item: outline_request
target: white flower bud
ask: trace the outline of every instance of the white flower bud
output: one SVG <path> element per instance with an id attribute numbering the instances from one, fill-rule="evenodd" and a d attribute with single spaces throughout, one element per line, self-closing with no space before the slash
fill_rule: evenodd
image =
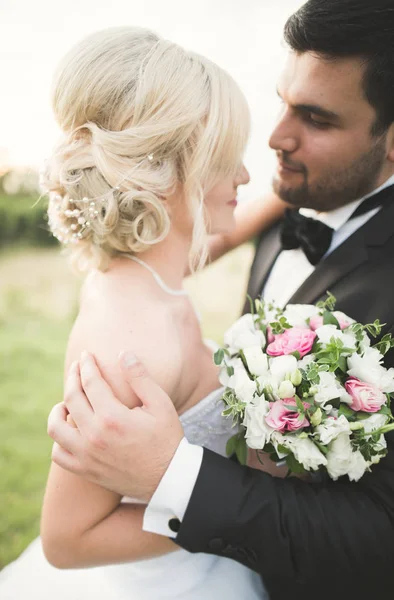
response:
<path id="1" fill-rule="evenodd" d="M 278 390 L 279 396 L 279 397 L 283 399 L 286 398 L 290 398 L 294 397 L 295 391 L 295 389 L 293 385 L 290 380 L 284 380 L 280 385 Z"/>
<path id="2" fill-rule="evenodd" d="M 291 375 L 290 379 L 292 384 L 295 386 L 296 386 L 300 385 L 302 381 L 302 377 L 301 373 L 299 369 L 296 369 Z"/>
<path id="3" fill-rule="evenodd" d="M 355 431 L 363 428 L 363 423 L 361 422 L 357 422 L 357 421 L 355 422 L 350 422 L 349 424 L 350 430 Z"/>
<path id="4" fill-rule="evenodd" d="M 319 425 L 320 425 L 322 418 L 322 412 L 320 408 L 319 407 L 311 417 L 310 420 L 311 424 L 315 427 Z"/>

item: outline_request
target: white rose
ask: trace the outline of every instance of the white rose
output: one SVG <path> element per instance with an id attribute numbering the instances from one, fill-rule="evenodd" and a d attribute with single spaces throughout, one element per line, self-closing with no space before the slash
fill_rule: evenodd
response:
<path id="1" fill-rule="evenodd" d="M 223 365 L 220 369 L 219 378 L 219 382 L 220 382 L 222 386 L 227 386 L 229 385 L 230 377 L 231 377 L 227 372 L 227 367 L 233 367 L 233 368 L 237 365 L 240 360 L 239 358 L 230 358 L 230 359 L 226 357 L 225 360 L 225 365 Z"/>
<path id="2" fill-rule="evenodd" d="M 365 433 L 371 433 L 376 430 L 384 426 L 387 422 L 389 417 L 387 415 L 374 413 L 366 419 L 361 421 L 364 428 Z"/>
<path id="3" fill-rule="evenodd" d="M 292 383 L 288 380 L 283 380 L 279 386 L 278 390 L 278 394 L 281 399 L 294 397 L 295 392 L 295 388 Z"/>
<path id="4" fill-rule="evenodd" d="M 282 444 L 287 448 L 292 451 L 297 461 L 303 465 L 306 470 L 317 470 L 320 465 L 327 465 L 327 459 L 313 442 L 308 438 L 299 438 L 301 437 L 287 435 L 283 437 Z"/>
<path id="5" fill-rule="evenodd" d="M 250 379 L 240 358 L 235 361 L 234 374 L 230 378 L 227 385 L 233 389 L 238 399 L 245 403 L 249 403 L 253 398 L 257 388 L 255 382 Z"/>
<path id="6" fill-rule="evenodd" d="M 332 337 L 333 337 L 342 341 L 345 347 L 355 349 L 357 341 L 355 335 L 351 332 L 343 332 L 334 325 L 328 324 L 317 328 L 315 332 L 319 340 L 323 344 L 329 344 Z"/>
<path id="7" fill-rule="evenodd" d="M 265 400 L 264 395 L 259 398 L 256 398 L 253 402 L 249 403 L 245 409 L 245 412 L 243 424 L 246 428 L 246 441 L 248 446 L 253 449 L 261 449 L 270 441 L 270 437 L 273 429 L 266 424 L 265 419 L 266 414 L 269 412 L 270 408 L 269 402 Z"/>
<path id="8" fill-rule="evenodd" d="M 340 398 L 340 401 L 349 404 L 353 401 L 351 397 L 342 386 L 337 379 L 334 373 L 330 372 L 319 372 L 319 383 L 316 387 L 318 392 L 314 396 L 315 401 L 323 408 L 326 408 L 326 404 L 331 400 L 336 398 Z M 326 410 L 330 410 L 329 405 Z"/>
<path id="9" fill-rule="evenodd" d="M 253 347 L 245 348 L 243 351 L 248 367 L 251 373 L 256 376 L 260 376 L 266 374 L 268 371 L 268 361 L 267 356 L 258 345 Z"/>
<path id="10" fill-rule="evenodd" d="M 319 309 L 315 305 L 300 304 L 288 304 L 284 311 L 284 315 L 289 324 L 294 327 L 307 327 L 307 319 L 319 313 Z"/>
<path id="11" fill-rule="evenodd" d="M 341 476 L 348 475 L 349 479 L 356 481 L 363 475 L 368 466 L 368 464 L 358 450 L 354 452 L 351 445 L 350 438 L 348 433 L 340 433 L 329 445 L 329 450 L 327 456 L 327 470 L 330 476 L 333 480 L 337 480 Z"/>
<path id="12" fill-rule="evenodd" d="M 364 352 L 369 346 L 370 348 L 371 341 L 369 337 L 365 331 L 363 331 L 362 334 L 363 338 L 359 344 L 360 349 Z"/>
<path id="13" fill-rule="evenodd" d="M 269 392 L 270 400 L 280 400 L 277 381 L 272 376 L 270 372 L 268 372 L 263 375 L 257 377 L 256 381 L 258 384 L 260 389 L 266 388 Z"/>
<path id="14" fill-rule="evenodd" d="M 357 481 L 363 476 L 365 472 L 368 468 L 370 464 L 364 458 L 359 450 L 358 450 L 354 452 L 353 451 L 351 464 L 348 472 L 348 476 L 351 481 Z"/>
<path id="15" fill-rule="evenodd" d="M 230 354 L 236 354 L 239 350 L 255 346 L 259 346 L 261 347 L 265 345 L 265 337 L 263 332 L 255 329 L 255 318 L 250 314 L 245 314 L 232 325 L 227 331 L 224 336 L 224 343 L 228 347 Z"/>
<path id="16" fill-rule="evenodd" d="M 341 415 L 338 419 L 330 418 L 327 419 L 318 426 L 317 426 L 315 430 L 318 435 L 320 440 L 323 445 L 327 445 L 341 433 L 350 433 L 350 427 L 349 423 L 344 415 Z"/>
<path id="17" fill-rule="evenodd" d="M 390 393 L 394 391 L 394 368 L 387 369 L 380 364 L 383 359 L 382 354 L 375 348 L 367 347 L 362 355 L 355 353 L 347 359 L 348 365 L 348 374 L 359 379 L 364 382 L 369 383 L 375 386 L 383 392 Z"/>
<path id="18" fill-rule="evenodd" d="M 297 369 L 297 360 L 294 356 L 290 355 L 285 355 L 272 358 L 269 361 L 269 367 L 273 382 L 279 387 L 280 384 L 283 380 Z"/>

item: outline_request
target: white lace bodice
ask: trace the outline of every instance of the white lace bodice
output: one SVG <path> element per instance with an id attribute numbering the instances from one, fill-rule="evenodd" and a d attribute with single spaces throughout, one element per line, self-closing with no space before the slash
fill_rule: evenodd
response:
<path id="1" fill-rule="evenodd" d="M 221 416 L 225 407 L 221 399 L 224 388 L 221 387 L 211 393 L 197 404 L 181 415 L 180 418 L 184 429 L 185 435 L 189 442 L 198 445 L 203 446 L 215 452 L 224 456 L 227 440 L 236 432 L 232 425 L 232 420 Z"/>

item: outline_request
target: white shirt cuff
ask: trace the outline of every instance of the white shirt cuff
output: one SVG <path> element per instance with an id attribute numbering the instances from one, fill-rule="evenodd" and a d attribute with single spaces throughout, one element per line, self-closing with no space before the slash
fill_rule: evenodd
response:
<path id="1" fill-rule="evenodd" d="M 194 488 L 201 466 L 203 455 L 203 448 L 189 443 L 184 437 L 180 443 L 170 464 L 144 513 L 143 530 L 173 538 L 177 535 L 169 526 L 169 520 L 175 518 L 182 521 Z"/>

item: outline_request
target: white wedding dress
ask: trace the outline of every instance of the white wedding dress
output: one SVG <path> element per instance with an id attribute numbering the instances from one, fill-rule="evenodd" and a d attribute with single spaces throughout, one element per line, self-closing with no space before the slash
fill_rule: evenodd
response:
<path id="1" fill-rule="evenodd" d="M 261 600 L 267 597 L 258 575 L 240 564 L 229 559 L 206 554 L 193 554 L 181 549 L 164 556 L 138 562 L 85 569 L 59 570 L 49 565 L 43 554 L 40 538 L 36 538 L 19 558 L 0 572 L 0 600 L 159 600 L 163 599 L 190 600 Z M 234 432 L 231 421 L 222 417 L 223 406 L 220 399 L 222 389 L 213 392 L 181 416 L 186 437 L 191 442 L 206 447 L 225 456 L 226 441 Z"/>

